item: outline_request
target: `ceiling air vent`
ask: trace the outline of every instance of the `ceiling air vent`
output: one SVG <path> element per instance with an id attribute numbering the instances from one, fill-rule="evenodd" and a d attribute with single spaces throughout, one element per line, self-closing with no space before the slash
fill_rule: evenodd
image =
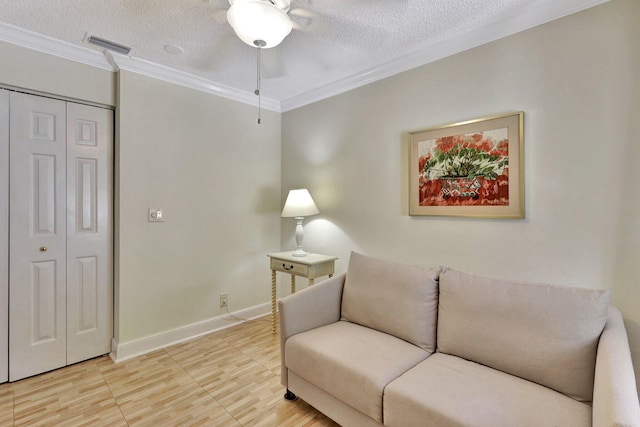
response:
<path id="1" fill-rule="evenodd" d="M 98 37 L 91 35 L 86 39 L 88 43 L 90 43 L 121 54 L 128 55 L 131 50 L 131 48 L 127 46 L 123 45 Z"/>

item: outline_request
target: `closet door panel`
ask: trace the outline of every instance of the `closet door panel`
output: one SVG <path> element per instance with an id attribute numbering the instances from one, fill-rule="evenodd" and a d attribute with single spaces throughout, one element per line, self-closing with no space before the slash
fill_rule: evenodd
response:
<path id="1" fill-rule="evenodd" d="M 9 250 L 11 255 L 9 265 L 9 379 L 13 381 L 66 365 L 66 155 L 66 111 L 65 102 L 12 92 L 10 96 L 10 162 L 9 166 L 11 187 L 9 209 L 10 221 Z"/>
<path id="2" fill-rule="evenodd" d="M 8 381 L 8 321 L 9 317 L 8 310 L 8 268 L 9 250 L 8 245 L 9 223 L 8 219 L 9 213 L 9 101 L 9 92 L 5 90 L 0 90 L 0 383 Z"/>
<path id="3" fill-rule="evenodd" d="M 112 225 L 113 129 L 113 113 L 109 110 L 76 104 L 67 103 L 67 309 L 67 362 L 70 364 L 110 352 L 112 334 L 112 251 Z"/>

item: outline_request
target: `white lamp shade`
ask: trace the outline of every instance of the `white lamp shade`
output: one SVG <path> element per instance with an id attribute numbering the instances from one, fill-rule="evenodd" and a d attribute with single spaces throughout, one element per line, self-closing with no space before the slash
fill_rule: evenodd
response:
<path id="1" fill-rule="evenodd" d="M 289 191 L 281 216 L 284 217 L 305 217 L 318 214 L 320 213 L 310 194 L 307 189 L 295 189 Z"/>
<path id="2" fill-rule="evenodd" d="M 229 23 L 239 38 L 244 42 L 252 47 L 256 47 L 255 41 L 260 40 L 265 42 L 264 48 L 270 48 L 278 45 L 292 31 L 292 22 L 287 14 L 282 10 L 270 2 L 263 0 L 233 0 L 231 6 L 227 12 L 227 18 Z"/>

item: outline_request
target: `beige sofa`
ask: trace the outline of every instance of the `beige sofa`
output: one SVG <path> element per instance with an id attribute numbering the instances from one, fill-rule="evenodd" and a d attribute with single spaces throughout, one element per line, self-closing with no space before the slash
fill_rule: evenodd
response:
<path id="1" fill-rule="evenodd" d="M 384 426 L 397 427 L 426 426 L 640 426 L 640 411 L 626 333 L 620 312 L 609 304 L 609 291 L 510 281 L 466 273 L 446 268 L 436 270 L 395 263 L 352 253 L 347 272 L 290 296 L 279 300 L 282 383 L 288 390 L 284 397 L 291 400 L 298 396 L 343 426 Z"/>

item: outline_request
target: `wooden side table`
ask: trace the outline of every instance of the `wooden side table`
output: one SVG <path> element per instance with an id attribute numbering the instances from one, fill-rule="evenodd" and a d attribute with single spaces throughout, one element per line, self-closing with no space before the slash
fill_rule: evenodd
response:
<path id="1" fill-rule="evenodd" d="M 307 278 L 310 286 L 314 284 L 315 278 L 325 276 L 333 277 L 335 269 L 335 261 L 338 257 L 315 254 L 309 254 L 303 257 L 292 256 L 293 251 L 288 251 L 279 253 L 267 254 L 270 259 L 272 293 L 271 298 L 272 320 L 272 333 L 276 334 L 276 272 L 280 271 L 291 275 L 291 294 L 295 293 L 295 277 L 298 276 Z"/>

